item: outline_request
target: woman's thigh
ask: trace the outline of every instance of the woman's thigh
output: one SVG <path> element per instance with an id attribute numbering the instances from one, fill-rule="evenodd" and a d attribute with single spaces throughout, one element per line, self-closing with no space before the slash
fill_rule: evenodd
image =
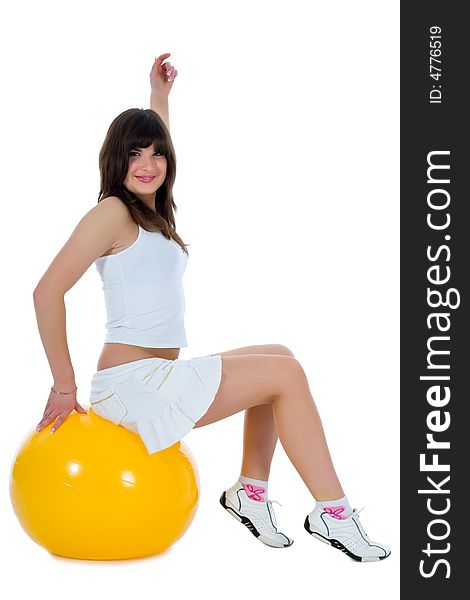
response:
<path id="1" fill-rule="evenodd" d="M 222 352 L 214 353 L 224 356 L 240 355 L 251 354 L 266 354 L 283 355 L 290 356 L 294 357 L 294 353 L 287 347 L 281 344 L 261 344 L 259 345 L 252 345 L 238 348 Z"/>
<path id="2" fill-rule="evenodd" d="M 306 378 L 301 365 L 293 356 L 261 354 L 229 355 L 222 355 L 222 376 L 220 385 L 214 400 L 208 410 L 200 420 L 196 422 L 195 427 L 201 427 L 220 420 L 241 411 L 254 406 L 271 403 L 275 397 L 290 389 Z"/>

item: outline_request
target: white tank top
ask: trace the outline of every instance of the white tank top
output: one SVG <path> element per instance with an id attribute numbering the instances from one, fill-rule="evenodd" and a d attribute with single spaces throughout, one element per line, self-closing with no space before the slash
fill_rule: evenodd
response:
<path id="1" fill-rule="evenodd" d="M 119 252 L 96 259 L 95 264 L 102 280 L 107 317 L 105 342 L 121 343 L 154 348 L 178 348 L 187 346 L 184 322 L 185 301 L 182 280 L 188 257 L 176 241 L 167 239 L 161 232 L 149 232 L 139 225 L 138 237 L 130 246 Z"/>

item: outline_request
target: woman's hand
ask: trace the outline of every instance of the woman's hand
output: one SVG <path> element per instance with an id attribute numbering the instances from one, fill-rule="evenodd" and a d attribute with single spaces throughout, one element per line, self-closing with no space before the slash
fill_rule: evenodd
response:
<path id="1" fill-rule="evenodd" d="M 150 73 L 150 83 L 152 92 L 168 96 L 173 85 L 174 80 L 178 73 L 178 72 L 169 62 L 163 63 L 163 61 L 169 57 L 171 53 L 165 53 L 156 58 Z"/>
<path id="2" fill-rule="evenodd" d="M 51 431 L 51 434 L 59 428 L 71 412 L 75 409 L 77 412 L 87 414 L 87 411 L 76 401 L 76 390 L 73 394 L 60 396 L 51 390 L 42 419 L 36 428 L 36 431 L 40 431 L 47 426 L 53 421 L 57 419 Z"/>

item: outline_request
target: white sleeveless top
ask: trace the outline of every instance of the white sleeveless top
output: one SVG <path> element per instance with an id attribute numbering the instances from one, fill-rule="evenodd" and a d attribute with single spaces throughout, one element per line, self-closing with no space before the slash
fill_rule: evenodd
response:
<path id="1" fill-rule="evenodd" d="M 152 348 L 178 348 L 187 346 L 184 323 L 185 301 L 182 280 L 188 256 L 174 239 L 169 240 L 160 232 L 150 232 L 139 226 L 138 237 L 131 245 L 118 253 L 100 257 L 94 262 L 102 280 L 107 316 L 105 342 L 128 344 Z"/>

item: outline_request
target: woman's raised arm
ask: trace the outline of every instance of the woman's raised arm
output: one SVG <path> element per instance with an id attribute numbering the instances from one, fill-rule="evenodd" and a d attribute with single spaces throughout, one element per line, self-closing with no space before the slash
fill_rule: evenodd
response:
<path id="1" fill-rule="evenodd" d="M 150 73 L 150 79 L 151 91 L 150 106 L 164 121 L 169 130 L 168 96 L 173 85 L 174 80 L 178 73 L 177 71 L 169 62 L 163 63 L 170 55 L 170 53 L 165 53 L 156 58 Z"/>

